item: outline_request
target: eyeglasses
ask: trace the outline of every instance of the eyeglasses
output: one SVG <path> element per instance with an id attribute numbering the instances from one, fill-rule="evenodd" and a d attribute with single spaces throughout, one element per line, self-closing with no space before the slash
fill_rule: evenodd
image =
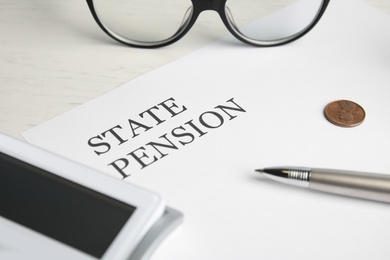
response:
<path id="1" fill-rule="evenodd" d="M 193 25 L 200 13 L 206 10 L 212 10 L 216 11 L 229 31 L 238 39 L 245 43 L 257 46 L 273 46 L 282 45 L 293 41 L 303 36 L 314 27 L 323 15 L 330 0 L 86 0 L 95 20 L 103 31 L 116 40 L 133 47 L 151 48 L 164 46 L 175 42 L 185 35 Z"/>

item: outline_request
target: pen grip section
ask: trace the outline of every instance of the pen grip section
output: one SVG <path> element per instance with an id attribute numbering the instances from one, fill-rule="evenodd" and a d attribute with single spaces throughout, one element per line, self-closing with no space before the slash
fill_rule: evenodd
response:
<path id="1" fill-rule="evenodd" d="M 356 172 L 332 170 L 312 169 L 309 188 L 311 189 L 353 197 L 366 199 L 390 203 L 390 175 L 377 174 Z"/>

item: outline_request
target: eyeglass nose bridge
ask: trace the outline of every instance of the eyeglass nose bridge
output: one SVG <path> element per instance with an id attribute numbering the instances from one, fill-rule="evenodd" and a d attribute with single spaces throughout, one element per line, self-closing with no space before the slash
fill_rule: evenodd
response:
<path id="1" fill-rule="evenodd" d="M 227 0 L 191 0 L 192 6 L 188 9 L 184 18 L 181 26 L 177 33 L 171 38 L 171 43 L 176 41 L 183 37 L 192 27 L 195 23 L 200 14 L 204 11 L 213 11 L 217 12 L 225 26 L 231 34 L 239 40 L 251 44 L 251 41 L 243 37 L 239 34 L 239 30 L 236 25 L 229 8 L 226 5 Z M 185 17 L 189 14 L 187 20 Z"/>
<path id="2" fill-rule="evenodd" d="M 169 39 L 171 40 L 169 44 L 178 40 L 184 36 L 192 27 L 195 23 L 200 14 L 204 11 L 216 11 L 222 19 L 225 25 L 227 25 L 225 15 L 225 5 L 228 0 L 191 0 L 192 4 L 187 10 L 183 20 L 181 26 L 175 35 L 174 35 Z"/>
<path id="3" fill-rule="evenodd" d="M 191 19 L 188 23 L 186 29 L 180 37 L 187 33 L 190 29 L 195 23 L 199 15 L 204 11 L 216 11 L 219 15 L 222 21 L 230 33 L 238 39 L 242 41 L 250 43 L 244 39 L 237 33 L 238 29 L 232 16 L 229 8 L 226 7 L 227 0 L 191 0 L 192 4 L 192 15 Z"/>
<path id="4" fill-rule="evenodd" d="M 197 15 L 204 11 L 208 10 L 212 10 L 217 12 L 221 14 L 225 6 L 227 0 L 191 0 L 193 5 L 194 11 Z"/>

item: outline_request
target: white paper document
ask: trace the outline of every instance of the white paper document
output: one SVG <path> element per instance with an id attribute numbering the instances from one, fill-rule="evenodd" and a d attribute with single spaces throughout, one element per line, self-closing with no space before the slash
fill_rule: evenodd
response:
<path id="1" fill-rule="evenodd" d="M 390 255 L 390 205 L 315 192 L 272 182 L 255 173 L 254 169 L 275 166 L 299 166 L 364 171 L 390 174 L 390 16 L 375 9 L 358 0 L 339 0 L 330 2 L 328 9 L 317 26 L 303 38 L 288 45 L 272 48 L 257 48 L 240 43 L 232 38 L 224 39 L 129 82 L 106 94 L 24 133 L 24 137 L 29 142 L 127 181 L 135 183 L 161 194 L 168 204 L 184 213 L 185 219 L 182 228 L 155 255 L 155 259 L 344 259 L 388 259 Z M 366 119 L 361 125 L 353 128 L 342 128 L 329 123 L 322 112 L 329 102 L 339 99 L 347 99 L 359 103 L 366 111 Z"/>

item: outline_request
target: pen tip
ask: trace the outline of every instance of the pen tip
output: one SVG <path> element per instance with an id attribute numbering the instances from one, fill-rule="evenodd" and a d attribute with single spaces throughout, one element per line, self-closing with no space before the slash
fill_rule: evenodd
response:
<path id="1" fill-rule="evenodd" d="M 262 169 L 257 169 L 254 171 L 259 172 L 264 172 L 264 170 Z"/>

